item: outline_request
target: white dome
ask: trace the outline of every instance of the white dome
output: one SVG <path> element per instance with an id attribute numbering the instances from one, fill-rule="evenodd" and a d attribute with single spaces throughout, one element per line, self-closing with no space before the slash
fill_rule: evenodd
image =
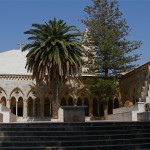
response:
<path id="1" fill-rule="evenodd" d="M 31 73 L 29 72 L 27 72 L 26 68 L 25 70 L 26 60 L 26 56 L 28 52 L 28 51 L 23 52 L 20 50 L 12 50 L 8 51 L 2 52 L 0 54 L 0 74 L 6 74 L 21 75 L 31 75 Z"/>

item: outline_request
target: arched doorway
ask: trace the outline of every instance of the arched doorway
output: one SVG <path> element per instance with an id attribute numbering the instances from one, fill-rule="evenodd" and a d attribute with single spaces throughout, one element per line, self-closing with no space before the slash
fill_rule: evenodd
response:
<path id="1" fill-rule="evenodd" d="M 119 103 L 118 98 L 115 98 L 114 101 L 114 109 L 119 108 Z"/>
<path id="2" fill-rule="evenodd" d="M 6 93 L 2 87 L 0 87 L 0 103 L 5 106 L 6 106 Z"/>
<path id="3" fill-rule="evenodd" d="M 73 106 L 73 98 L 71 97 L 69 97 L 68 102 L 68 106 Z"/>
<path id="4" fill-rule="evenodd" d="M 6 98 L 3 96 L 1 99 L 1 101 L 2 105 L 6 106 Z"/>
<path id="5" fill-rule="evenodd" d="M 84 106 L 88 106 L 85 108 L 85 116 L 89 116 L 89 103 L 87 98 L 85 98 L 84 101 Z"/>
<path id="6" fill-rule="evenodd" d="M 66 106 L 66 99 L 64 97 L 61 99 L 61 103 L 60 106 Z"/>
<path id="7" fill-rule="evenodd" d="M 77 106 L 82 106 L 82 99 L 79 97 L 77 101 Z"/>
<path id="8" fill-rule="evenodd" d="M 40 105 L 40 99 L 38 98 L 36 98 L 34 104 L 35 102 L 34 114 L 35 112 L 34 117 L 39 117 L 41 112 Z"/>
<path id="9" fill-rule="evenodd" d="M 99 107 L 98 101 L 95 97 L 93 100 L 93 116 L 98 116 L 99 112 L 98 106 Z"/>
<path id="10" fill-rule="evenodd" d="M 28 115 L 29 117 L 33 117 L 33 100 L 30 96 L 28 99 L 28 105 L 27 103 L 28 111 Z"/>
<path id="11" fill-rule="evenodd" d="M 18 116 L 23 116 L 23 98 L 21 96 L 18 100 Z"/>
<path id="12" fill-rule="evenodd" d="M 113 100 L 109 99 L 108 104 L 108 114 L 112 114 L 113 112 Z"/>
<path id="13" fill-rule="evenodd" d="M 100 100 L 99 103 L 99 116 L 104 116 L 104 111 L 103 102 L 102 104 Z"/>
<path id="14" fill-rule="evenodd" d="M 44 117 L 50 117 L 51 113 L 50 114 L 51 110 L 51 106 L 50 108 L 51 104 L 50 106 L 50 101 L 48 97 L 47 96 L 44 100 Z"/>
<path id="15" fill-rule="evenodd" d="M 10 108 L 12 113 L 16 115 L 16 101 L 15 97 L 12 97 L 11 99 Z"/>

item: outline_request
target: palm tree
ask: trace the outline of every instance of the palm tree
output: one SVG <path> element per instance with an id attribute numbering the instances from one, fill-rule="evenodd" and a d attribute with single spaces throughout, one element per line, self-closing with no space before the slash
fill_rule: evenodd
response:
<path id="1" fill-rule="evenodd" d="M 27 57 L 26 67 L 28 71 L 32 72 L 33 74 L 33 79 L 35 79 L 37 83 L 38 84 L 39 84 L 43 81 L 53 89 L 52 114 L 52 118 L 56 118 L 58 114 L 59 104 L 58 99 L 59 87 L 65 82 L 68 77 L 73 76 L 73 77 L 77 75 L 80 76 L 80 67 L 82 63 L 81 56 L 83 55 L 84 51 L 84 50 L 78 38 L 77 37 L 81 36 L 81 34 L 79 30 L 74 26 L 68 26 L 63 20 L 59 20 L 57 21 L 55 17 L 54 19 L 44 23 L 45 24 L 32 24 L 33 29 L 27 31 L 23 33 L 31 35 L 28 39 L 32 42 L 28 44 L 23 47 L 22 51 L 29 50 L 29 52 L 26 57 Z"/>

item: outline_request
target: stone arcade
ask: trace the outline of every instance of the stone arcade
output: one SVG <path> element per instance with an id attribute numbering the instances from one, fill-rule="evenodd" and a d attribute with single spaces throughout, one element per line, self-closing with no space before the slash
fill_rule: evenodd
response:
<path id="1" fill-rule="evenodd" d="M 13 114 L 17 116 L 17 121 L 23 121 L 44 120 L 50 120 L 52 115 L 52 93 L 50 88 L 43 85 L 39 86 L 36 85 L 35 81 L 32 80 L 32 74 L 28 72 L 25 68 L 26 60 L 26 56 L 27 52 L 21 52 L 21 50 L 12 50 L 0 53 L 0 95 L 1 105 L 5 106 L 10 109 L 11 115 L 13 115 Z M 86 105 L 87 107 L 85 111 L 86 111 L 86 116 L 92 116 L 93 112 L 91 105 L 92 106 L 93 106 L 92 101 L 88 100 L 92 98 L 84 90 L 84 89 L 81 84 L 81 88 L 78 92 L 78 97 L 76 97 L 76 104 L 80 106 Z M 60 106 L 73 106 L 74 104 L 73 98 L 75 93 L 73 93 L 69 87 L 71 85 L 67 84 L 66 85 L 60 92 L 59 97 Z M 7 121 L 6 121 L 3 117 L 4 122 L 8 122 L 11 120 Z M 4 107 L 2 110 L 5 109 Z"/>
<path id="2" fill-rule="evenodd" d="M 12 50 L 0 53 L 0 99 L 2 107 L 0 111 L 3 115 L 3 122 L 18 121 L 23 121 L 46 120 L 51 120 L 52 112 L 52 89 L 44 85 L 39 85 L 41 86 L 36 85 L 35 81 L 32 80 L 32 74 L 25 69 L 26 59 L 26 54 L 29 52 L 21 52 L 21 50 Z M 97 96 L 89 93 L 79 79 L 77 78 L 71 80 L 74 82 L 66 82 L 66 84 L 61 90 L 59 94 L 59 102 L 60 106 L 72 106 L 76 105 L 81 106 L 86 106 L 85 112 L 86 120 L 96 117 L 103 116 L 103 108 L 100 104 Z M 119 107 L 118 100 L 116 98 L 114 103 L 112 100 L 109 103 L 109 113 L 112 113 L 112 109 Z M 93 76 L 94 75 L 89 73 L 86 67 L 82 67 L 82 77 L 84 78 Z M 58 112 L 58 119 L 54 121 L 62 121 L 63 113 L 61 109 Z M 16 119 L 14 116 L 16 114 Z M 10 118 L 15 118 L 11 120 Z M 7 109 L 7 114 L 6 112 Z"/>
<path id="3" fill-rule="evenodd" d="M 43 85 L 37 86 L 35 82 L 32 79 L 32 74 L 28 72 L 25 68 L 26 60 L 26 56 L 27 52 L 21 52 L 21 50 L 11 50 L 4 52 L 0 53 L 0 116 L 0 121 L 7 122 L 18 121 L 16 122 L 23 121 L 46 120 L 51 120 L 52 112 L 52 90 L 48 87 Z M 150 61 L 142 66 L 121 76 L 119 81 L 120 85 L 120 96 L 116 97 L 109 101 L 108 106 L 109 120 L 135 121 L 139 119 L 146 118 L 145 113 L 146 109 L 149 111 L 149 107 L 145 109 L 145 106 L 149 106 L 150 100 Z M 100 119 L 103 115 L 103 107 L 100 103 L 99 98 L 95 95 L 89 94 L 89 93 L 84 86 L 78 79 L 73 79 L 73 82 L 68 82 L 61 90 L 59 94 L 59 100 L 60 106 L 72 106 L 76 105 L 81 106 L 86 106 L 85 112 L 86 120 L 95 119 Z M 89 74 L 87 68 L 82 67 L 82 78 L 90 78 L 94 75 Z M 58 112 L 58 119 L 54 121 L 62 121 L 63 115 L 61 108 Z M 125 106 L 126 101 L 130 101 L 133 105 L 129 106 Z"/>

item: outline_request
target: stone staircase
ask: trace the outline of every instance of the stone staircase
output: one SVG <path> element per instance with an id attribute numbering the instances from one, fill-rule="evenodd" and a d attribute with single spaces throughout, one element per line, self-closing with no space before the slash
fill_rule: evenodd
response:
<path id="1" fill-rule="evenodd" d="M 93 122 L 77 123 L 41 122 L 36 122 L 32 123 L 0 123 L 0 150 L 24 150 L 28 149 L 33 150 L 76 150 L 132 150 L 150 150 L 150 122 Z"/>

